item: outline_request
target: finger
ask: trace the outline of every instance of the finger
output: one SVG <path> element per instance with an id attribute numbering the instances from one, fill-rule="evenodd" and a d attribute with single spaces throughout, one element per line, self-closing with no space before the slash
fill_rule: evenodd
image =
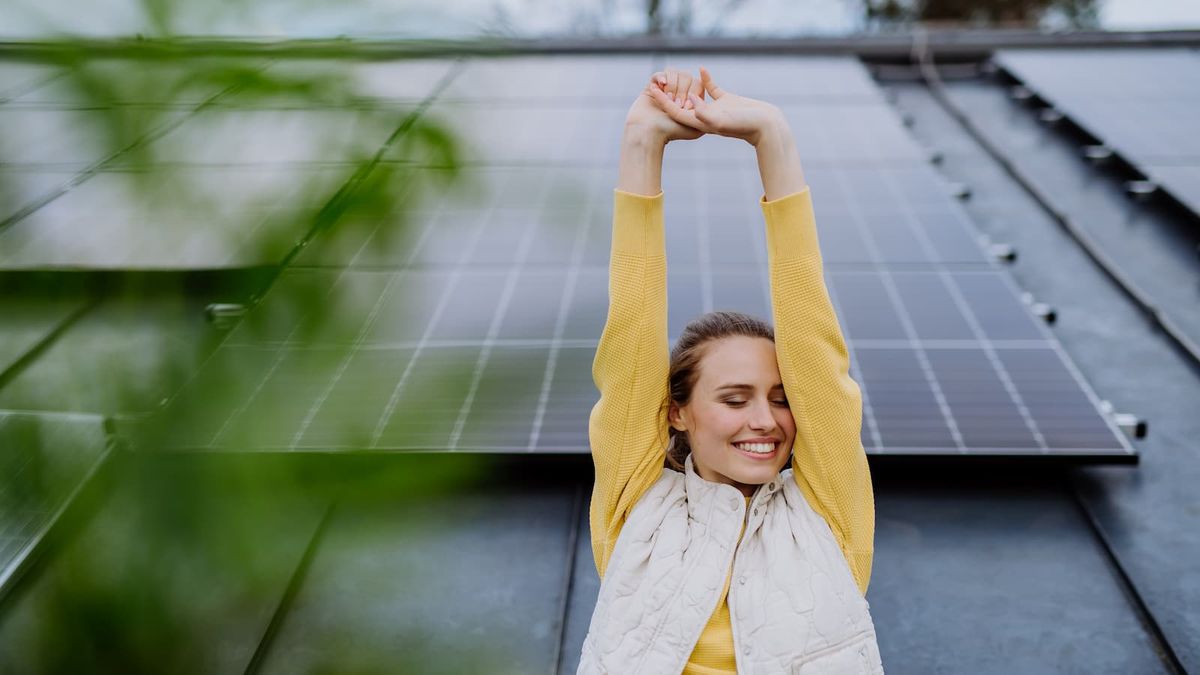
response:
<path id="1" fill-rule="evenodd" d="M 651 83 L 655 85 L 660 89 L 665 87 L 667 81 L 665 73 L 661 71 L 658 71 L 653 74 L 651 78 Z"/>
<path id="2" fill-rule="evenodd" d="M 652 91 L 651 95 L 662 110 L 673 120 L 678 123 L 709 134 L 711 128 L 697 118 L 693 111 L 684 109 L 678 105 L 674 103 L 666 93 Z"/>
<path id="3" fill-rule="evenodd" d="M 668 68 L 666 72 L 666 78 L 667 82 L 664 91 L 667 92 L 669 98 L 673 99 L 674 93 L 677 87 L 678 78 L 679 74 L 678 71 L 672 68 Z"/>
<path id="4" fill-rule="evenodd" d="M 687 101 L 687 93 L 690 89 L 692 80 L 691 74 L 686 72 L 681 72 L 678 79 L 677 88 L 674 94 L 677 103 L 682 107 Z"/>
<path id="5" fill-rule="evenodd" d="M 711 75 L 707 69 L 701 66 L 700 70 L 701 78 L 703 86 L 710 96 L 715 100 L 723 96 L 725 92 L 719 87 L 715 83 L 712 79 Z"/>
<path id="6" fill-rule="evenodd" d="M 711 103 L 696 95 L 690 95 L 690 100 L 693 104 L 695 109 L 692 111 L 698 123 L 702 125 L 707 133 L 719 133 L 720 123 L 720 117 L 717 111 L 713 110 Z"/>
<path id="7" fill-rule="evenodd" d="M 696 78 L 691 84 L 687 92 L 687 100 L 685 108 L 690 109 L 696 108 L 696 103 L 691 99 L 694 97 L 702 98 L 704 91 L 702 81 Z"/>

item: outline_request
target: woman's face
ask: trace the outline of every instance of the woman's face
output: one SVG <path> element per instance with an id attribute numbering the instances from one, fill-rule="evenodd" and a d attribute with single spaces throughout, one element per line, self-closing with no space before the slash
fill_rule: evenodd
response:
<path id="1" fill-rule="evenodd" d="M 670 406 L 669 421 L 675 429 L 687 432 L 697 473 L 706 480 L 733 485 L 749 496 L 757 486 L 770 481 L 781 471 L 788 458 L 795 436 L 795 424 L 784 393 L 777 363 L 774 343 L 766 338 L 734 336 L 707 343 L 699 365 L 699 375 L 687 406 Z"/>

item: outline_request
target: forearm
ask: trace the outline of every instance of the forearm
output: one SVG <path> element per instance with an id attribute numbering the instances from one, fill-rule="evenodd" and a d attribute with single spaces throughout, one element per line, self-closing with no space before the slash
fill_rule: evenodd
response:
<path id="1" fill-rule="evenodd" d="M 769 123 L 762 129 L 753 143 L 757 153 L 758 166 L 766 200 L 771 201 L 804 190 L 807 186 L 803 173 L 799 156 L 790 127 L 781 113 L 772 114 Z"/>
<path id="2" fill-rule="evenodd" d="M 655 196 L 661 192 L 662 165 L 666 141 L 656 134 L 642 130 L 636 127 L 627 126 L 622 136 L 617 185 L 617 190 L 647 196 Z"/>

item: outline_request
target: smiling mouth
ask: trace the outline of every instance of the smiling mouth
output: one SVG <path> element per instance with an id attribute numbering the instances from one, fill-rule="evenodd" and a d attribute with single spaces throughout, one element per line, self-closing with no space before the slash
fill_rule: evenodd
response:
<path id="1" fill-rule="evenodd" d="M 756 443 L 735 443 L 731 445 L 745 455 L 757 458 L 768 458 L 774 455 L 779 446 L 778 442 L 760 442 Z"/>

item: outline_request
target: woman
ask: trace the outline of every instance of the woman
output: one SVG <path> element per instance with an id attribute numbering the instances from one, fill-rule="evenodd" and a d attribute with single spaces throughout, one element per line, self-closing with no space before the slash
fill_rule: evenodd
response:
<path id="1" fill-rule="evenodd" d="M 593 550 L 602 585 L 581 658 L 579 673 L 882 673 L 874 629 L 865 599 L 873 552 L 874 511 L 870 474 L 860 439 L 861 396 L 848 371 L 848 354 L 824 284 L 809 194 L 789 127 L 776 106 L 723 91 L 702 67 L 699 80 L 673 69 L 655 74 L 628 111 L 614 205 L 609 311 L 592 370 L 601 395 L 588 424 L 596 477 L 590 510 Z M 669 141 L 697 139 L 706 133 L 741 138 L 755 147 L 764 191 L 761 204 L 766 222 L 775 334 L 761 321 L 735 313 L 709 313 L 690 323 L 669 356 L 667 350 L 666 268 L 661 185 L 662 152 Z"/>

